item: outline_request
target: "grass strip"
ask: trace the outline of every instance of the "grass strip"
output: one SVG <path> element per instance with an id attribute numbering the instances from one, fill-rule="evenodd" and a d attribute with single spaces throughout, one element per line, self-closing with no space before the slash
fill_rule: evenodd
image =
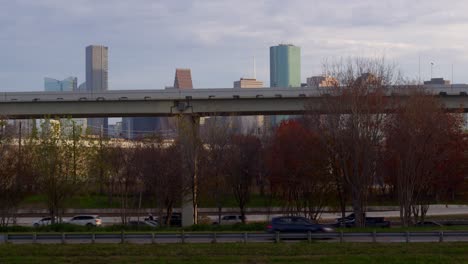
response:
<path id="1" fill-rule="evenodd" d="M 165 244 L 147 245 L 125 244 L 85 244 L 45 245 L 36 244 L 18 245 L 6 244 L 0 245 L 0 263 L 101 263 L 230 263 L 309 263 L 313 262 L 326 263 L 460 263 L 468 263 L 468 243 L 412 243 L 408 244 L 398 243 L 393 244 L 367 243 L 329 243 L 317 242 L 312 244 L 302 243 L 287 243 L 271 244 L 261 243 L 243 244 L 239 243 L 227 244 Z"/>

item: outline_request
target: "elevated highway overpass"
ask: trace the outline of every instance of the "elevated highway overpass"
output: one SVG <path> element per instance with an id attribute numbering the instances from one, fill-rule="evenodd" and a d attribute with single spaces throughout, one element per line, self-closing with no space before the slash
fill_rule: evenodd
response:
<path id="1" fill-rule="evenodd" d="M 198 117 L 202 116 L 225 115 L 264 115 L 305 114 L 307 104 L 311 110 L 320 111 L 327 98 L 334 95 L 332 88 L 274 88 L 238 89 L 226 88 L 224 89 L 195 89 L 191 90 L 177 89 L 155 90 L 116 90 L 97 93 L 87 92 L 8 92 L 0 93 L 0 115 L 13 119 L 22 119 L 41 118 L 45 116 L 58 117 L 115 117 L 138 116 L 169 116 L 182 115 L 191 120 L 190 129 L 198 129 Z M 468 85 L 454 85 L 452 86 L 436 86 L 424 87 L 426 92 L 438 97 L 445 106 L 448 111 L 457 111 L 461 109 L 468 113 Z M 191 201 L 184 197 L 185 201 L 182 207 L 182 221 L 184 226 L 193 223 L 193 210 Z M 408 91 L 397 87 L 386 90 L 386 97 L 404 98 Z"/>
<path id="2" fill-rule="evenodd" d="M 154 90 L 115 90 L 103 92 L 10 92 L 0 93 L 0 115 L 13 119 L 21 119 L 40 118 L 48 115 L 52 117 L 115 117 L 138 116 L 163 116 L 186 115 L 202 116 L 223 115 L 267 115 L 302 114 L 306 111 L 305 107 L 307 103 L 310 109 L 319 111 L 324 102 L 324 98 L 333 94 L 331 88 L 324 88 L 276 88 L 234 89 L 230 88 L 214 89 L 176 89 Z M 425 91 L 439 97 L 448 111 L 457 111 L 461 109 L 468 113 L 468 85 L 434 85 L 424 87 Z M 404 97 L 408 90 L 393 88 L 387 90 L 387 97 Z"/>

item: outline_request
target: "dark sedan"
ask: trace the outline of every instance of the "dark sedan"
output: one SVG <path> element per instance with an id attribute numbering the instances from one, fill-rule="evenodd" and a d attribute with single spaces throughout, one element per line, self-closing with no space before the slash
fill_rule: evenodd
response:
<path id="1" fill-rule="evenodd" d="M 304 217 L 294 216 L 284 216 L 282 217 L 276 217 L 272 219 L 271 223 L 267 227 L 267 232 L 273 233 L 274 232 L 333 232 L 334 230 L 333 228 L 315 223 L 309 219 Z"/>

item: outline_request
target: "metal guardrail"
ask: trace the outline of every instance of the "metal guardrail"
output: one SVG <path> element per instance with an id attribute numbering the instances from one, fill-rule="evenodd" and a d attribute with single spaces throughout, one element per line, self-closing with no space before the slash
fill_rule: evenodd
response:
<path id="1" fill-rule="evenodd" d="M 372 232 L 350 233 L 343 232 L 321 233 L 246 233 L 183 233 L 159 233 L 155 232 L 147 233 L 128 233 L 124 232 L 118 233 L 28 233 L 0 234 L 0 243 L 38 243 L 42 242 L 57 243 L 77 242 L 82 243 L 96 243 L 94 242 L 115 243 L 135 242 L 144 243 L 205 243 L 228 242 L 279 242 L 283 240 L 306 240 L 310 241 L 318 239 L 334 239 L 338 242 L 345 242 L 349 239 L 356 243 L 356 239 L 364 239 L 359 242 L 385 242 L 392 239 L 401 239 L 401 242 L 412 242 L 418 239 L 428 239 L 428 242 L 433 241 L 443 242 L 447 239 L 454 238 L 464 238 L 468 241 L 468 231 L 434 231 L 430 232 Z"/>

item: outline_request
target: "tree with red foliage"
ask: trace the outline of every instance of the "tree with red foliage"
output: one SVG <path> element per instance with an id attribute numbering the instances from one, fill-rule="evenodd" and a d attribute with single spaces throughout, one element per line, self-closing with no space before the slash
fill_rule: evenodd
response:
<path id="1" fill-rule="evenodd" d="M 436 198 L 437 200 L 442 199 L 446 201 L 454 201 L 456 198 L 456 194 L 460 191 L 463 186 L 464 180 L 468 175 L 468 171 L 466 167 L 468 163 L 468 135 L 463 133 L 458 124 L 461 122 L 461 117 L 457 116 L 449 115 L 452 124 L 455 122 L 452 133 L 447 137 L 447 144 L 443 150 L 447 152 L 445 160 L 437 165 L 437 177 L 433 187 L 435 189 L 437 197 Z"/>
<path id="2" fill-rule="evenodd" d="M 267 162 L 270 172 L 270 182 L 279 197 L 284 201 L 286 210 L 315 219 L 320 215 L 329 198 L 329 194 L 332 188 L 332 183 L 329 176 L 327 155 L 323 155 L 324 151 L 324 147 L 321 143 L 317 132 L 306 128 L 298 121 L 294 120 L 284 122 L 277 128 L 273 137 L 271 146 L 268 152 Z"/>

